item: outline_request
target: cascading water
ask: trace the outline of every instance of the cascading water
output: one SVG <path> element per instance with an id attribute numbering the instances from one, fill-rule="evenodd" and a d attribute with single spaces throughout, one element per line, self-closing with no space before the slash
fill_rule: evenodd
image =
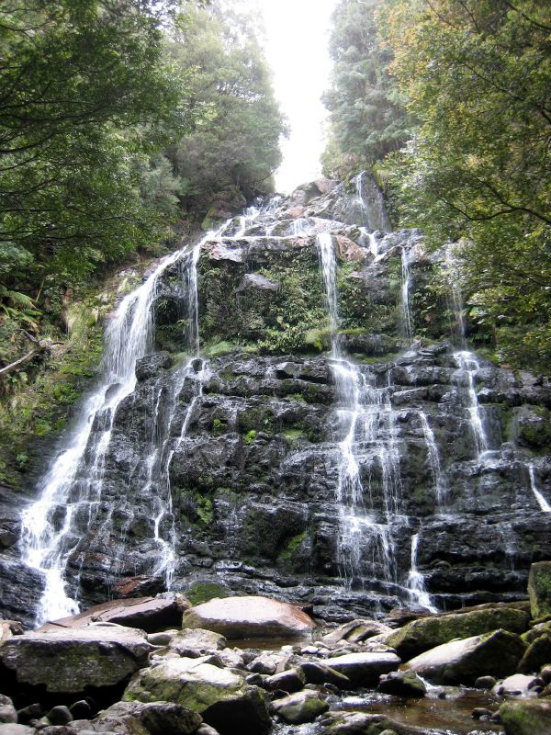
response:
<path id="1" fill-rule="evenodd" d="M 437 612 L 437 608 L 434 605 L 426 589 L 424 576 L 420 573 L 417 567 L 417 559 L 420 533 L 414 533 L 411 538 L 410 566 L 410 570 L 408 574 L 407 585 L 413 603 L 432 612 Z"/>
<path id="2" fill-rule="evenodd" d="M 402 293 L 402 329 L 404 337 L 409 340 L 412 338 L 413 332 L 413 324 L 409 301 L 410 277 L 408 251 L 402 245 L 401 250 L 401 260 L 402 282 L 401 295 Z"/>
<path id="3" fill-rule="evenodd" d="M 458 367 L 455 377 L 458 387 L 466 386 L 466 395 L 468 403 L 467 408 L 469 419 L 469 423 L 475 447 L 477 459 L 481 459 L 483 454 L 489 449 L 488 440 L 486 434 L 481 410 L 474 385 L 475 385 L 475 377 L 480 368 L 480 366 L 474 354 L 464 349 L 453 354 Z"/>
<path id="4" fill-rule="evenodd" d="M 107 328 L 102 376 L 97 387 L 83 405 L 78 422 L 67 440 L 68 447 L 59 454 L 42 482 L 39 499 L 25 509 L 22 515 L 22 559 L 28 566 L 41 572 L 44 578 L 44 589 L 37 609 L 37 622 L 57 618 L 78 611 L 78 602 L 67 592 L 66 569 L 79 545 L 79 526 L 92 527 L 102 503 L 104 463 L 110 445 L 117 408 L 132 392 L 136 384 L 135 364 L 151 349 L 153 323 L 152 314 L 159 278 L 168 267 L 180 260 L 185 260 L 184 283 L 188 298 L 190 322 L 189 335 L 189 350 L 195 353 L 198 345 L 196 264 L 199 256 L 200 243 L 190 252 L 183 249 L 164 259 L 142 285 L 122 300 Z M 151 486 L 155 472 L 162 463 L 158 438 L 168 434 L 171 412 L 169 408 L 163 427 L 159 418 L 160 394 L 156 399 L 153 421 L 155 439 L 154 448 L 145 461 L 146 468 L 145 489 Z M 160 529 L 163 519 L 170 514 L 170 498 L 158 498 L 154 523 L 156 540 L 163 557 L 171 555 L 170 542 L 161 538 Z M 98 532 L 101 536 L 106 531 L 113 513 L 111 508 Z M 174 408 L 179 386 L 177 379 L 168 402 Z M 170 576 L 172 561 L 162 565 Z"/>
<path id="5" fill-rule="evenodd" d="M 530 487 L 535 498 L 542 512 L 547 513 L 551 513 L 551 506 L 546 500 L 540 491 L 537 486 L 535 467 L 532 462 L 528 466 L 529 475 Z"/>

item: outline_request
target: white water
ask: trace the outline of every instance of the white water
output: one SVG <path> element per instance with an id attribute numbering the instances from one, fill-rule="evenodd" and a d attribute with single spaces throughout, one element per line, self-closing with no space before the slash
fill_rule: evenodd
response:
<path id="1" fill-rule="evenodd" d="M 465 350 L 454 352 L 454 358 L 458 367 L 454 377 L 457 385 L 466 387 L 466 394 L 468 403 L 467 408 L 469 419 L 469 423 L 474 442 L 477 459 L 481 459 L 484 452 L 488 450 L 489 446 L 484 426 L 481 410 L 474 385 L 476 375 L 480 367 L 476 357 L 473 353 Z"/>
<path id="2" fill-rule="evenodd" d="M 343 355 L 338 337 L 339 324 L 336 261 L 332 238 L 325 233 L 316 237 L 331 329 L 331 364 L 337 388 L 338 407 L 336 414 L 339 432 L 343 438 L 338 443 L 339 457 L 336 499 L 339 517 L 338 562 L 341 573 L 348 585 L 362 580 L 365 561 L 379 568 L 384 581 L 394 582 L 396 575 L 395 552 L 391 525 L 397 520 L 401 493 L 395 414 L 391 406 L 389 386 L 376 387 L 376 375 L 369 373 L 365 374 Z M 360 462 L 379 466 L 382 490 L 382 507 L 377 515 L 371 501 L 371 487 L 364 488 L 361 478 Z"/>
<path id="3" fill-rule="evenodd" d="M 551 513 L 551 506 L 546 500 L 538 488 L 536 480 L 535 469 L 533 464 L 529 464 L 528 467 L 530 483 L 530 487 L 542 512 L 547 513 Z"/>
<path id="4" fill-rule="evenodd" d="M 408 576 L 407 584 L 411 599 L 413 603 L 425 608 L 431 612 L 437 612 L 437 609 L 433 603 L 430 596 L 427 592 L 424 577 L 419 571 L 417 567 L 417 561 L 419 541 L 419 533 L 414 533 L 411 538 L 410 565 Z"/>
<path id="5" fill-rule="evenodd" d="M 402 324 L 403 336 L 407 339 L 411 339 L 413 334 L 413 325 L 409 301 L 410 279 L 408 252 L 403 245 L 401 248 L 401 262 L 402 284 L 401 290 L 402 300 Z"/>
<path id="6" fill-rule="evenodd" d="M 152 306 L 155 299 L 159 277 L 171 265 L 188 254 L 186 247 L 164 259 L 142 285 L 122 299 L 107 328 L 102 376 L 97 387 L 90 395 L 82 407 L 78 421 L 67 441 L 67 447 L 60 452 L 42 482 L 38 500 L 26 508 L 22 515 L 22 560 L 30 567 L 39 571 L 44 576 L 44 589 L 36 612 L 37 623 L 78 612 L 78 602 L 68 594 L 65 576 L 67 567 L 79 543 L 79 535 L 74 523 L 78 518 L 86 518 L 88 527 L 92 524 L 102 498 L 103 468 L 112 433 L 114 419 L 118 406 L 134 389 L 136 383 L 135 370 L 136 362 L 150 350 L 152 337 Z M 185 270 L 187 282 L 186 286 L 190 301 L 190 338 L 192 351 L 196 351 L 198 345 L 196 264 L 199 256 L 200 243 L 188 256 L 190 267 Z M 155 526 L 155 532 L 163 553 L 167 553 L 166 542 L 160 543 L 159 528 L 167 509 L 159 505 Z M 159 457 L 154 451 L 147 460 L 149 481 Z M 91 462 L 84 466 L 84 456 L 92 457 Z"/>
<path id="7" fill-rule="evenodd" d="M 426 414 L 422 410 L 418 410 L 418 414 L 422 429 L 425 443 L 427 447 L 428 459 L 436 493 L 436 499 L 439 507 L 443 506 L 446 502 L 448 493 L 448 488 L 445 476 L 442 471 L 438 449 L 434 433 L 429 424 Z"/>

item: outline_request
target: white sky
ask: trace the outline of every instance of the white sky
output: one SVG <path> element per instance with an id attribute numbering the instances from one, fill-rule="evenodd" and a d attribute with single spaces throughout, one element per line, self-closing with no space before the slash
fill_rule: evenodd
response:
<path id="1" fill-rule="evenodd" d="M 327 113 L 320 99 L 321 95 L 329 86 L 330 61 L 328 54 L 329 20 L 337 0 L 256 0 L 262 11 L 266 33 L 266 57 L 272 69 L 275 92 L 291 129 L 290 138 L 282 141 L 283 162 L 276 175 L 276 190 L 287 194 L 299 185 L 320 177 L 322 168 L 319 160 L 323 147 L 323 121 Z"/>

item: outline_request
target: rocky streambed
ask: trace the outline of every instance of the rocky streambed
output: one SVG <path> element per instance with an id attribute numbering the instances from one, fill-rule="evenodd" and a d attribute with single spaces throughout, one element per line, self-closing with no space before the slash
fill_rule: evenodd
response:
<path id="1" fill-rule="evenodd" d="M 113 735 L 264 735 L 270 732 L 315 735 L 477 735 L 502 731 L 509 735 L 546 735 L 551 732 L 551 563 L 540 563 L 531 569 L 530 600 L 480 605 L 445 614 L 397 610 L 380 620 L 365 618 L 328 626 L 315 621 L 315 611 L 260 596 L 217 598 L 192 607 L 184 597 L 175 595 L 108 602 L 73 617 L 55 621 L 34 632 L 23 633 L 13 621 L 2 622 L 1 662 L 0 735 Z"/>

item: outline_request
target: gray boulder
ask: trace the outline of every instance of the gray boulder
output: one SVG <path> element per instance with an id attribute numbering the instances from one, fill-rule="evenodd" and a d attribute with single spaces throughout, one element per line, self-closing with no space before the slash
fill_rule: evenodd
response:
<path id="1" fill-rule="evenodd" d="M 245 596 L 241 597 L 216 598 L 188 610 L 184 615 L 183 626 L 189 628 L 203 628 L 220 633 L 230 639 L 244 639 L 252 637 L 289 636 L 302 636 L 311 632 L 315 626 L 314 621 L 297 606 L 260 596 Z"/>
<path id="2" fill-rule="evenodd" d="M 83 692 L 87 687 L 102 688 L 121 684 L 135 672 L 147 664 L 148 655 L 152 648 L 145 638 L 145 633 L 135 629 L 109 625 L 88 627 L 83 629 L 66 629 L 27 633 L 7 640 L 0 649 L 0 669 L 14 672 L 19 685 L 42 686 L 50 693 L 61 694 L 75 694 Z"/>
<path id="3" fill-rule="evenodd" d="M 501 630 L 490 633 L 448 642 L 423 653 L 409 661 L 406 668 L 436 683 L 453 685 L 458 684 L 473 685 L 478 677 L 489 675 L 505 677 L 515 672 L 519 661 L 525 651 L 526 645 L 517 635 Z"/>
<path id="4" fill-rule="evenodd" d="M 286 723 L 296 725 L 313 721 L 321 714 L 325 712 L 329 709 L 329 705 L 321 698 L 317 692 L 305 690 L 274 701 L 271 705 L 271 711 L 279 717 Z"/>
<path id="5" fill-rule="evenodd" d="M 328 659 L 327 663 L 331 668 L 348 677 L 353 686 L 367 686 L 377 683 L 381 675 L 393 670 L 397 669 L 401 662 L 400 658 L 395 653 L 388 651 L 363 652 L 352 653 Z"/>

